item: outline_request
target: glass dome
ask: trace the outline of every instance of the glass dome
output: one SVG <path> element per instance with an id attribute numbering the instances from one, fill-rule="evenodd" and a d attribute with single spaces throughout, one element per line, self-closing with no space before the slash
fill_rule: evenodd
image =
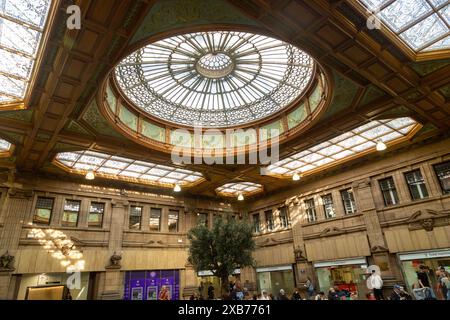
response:
<path id="1" fill-rule="evenodd" d="M 135 51 L 120 62 L 115 69 L 116 82 L 121 91 L 132 103 L 143 111 L 159 119 L 173 123 L 190 126 L 201 125 L 205 127 L 226 127 L 244 124 L 265 118 L 287 107 L 305 92 L 313 77 L 315 62 L 308 54 L 288 43 L 266 36 L 246 32 L 224 31 L 212 31 L 179 35 L 155 42 Z"/>

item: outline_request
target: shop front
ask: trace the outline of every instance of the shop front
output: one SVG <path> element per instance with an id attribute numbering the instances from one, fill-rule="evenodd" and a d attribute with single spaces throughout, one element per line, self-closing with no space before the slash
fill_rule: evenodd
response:
<path id="1" fill-rule="evenodd" d="M 445 268 L 447 272 L 450 272 L 450 249 L 443 250 L 438 250 L 418 251 L 398 254 L 402 270 L 407 287 L 411 293 L 413 284 L 418 283 L 417 271 L 422 264 L 425 268 L 431 285 L 438 299 L 442 299 L 441 293 L 437 289 L 437 278 L 435 272 L 441 266 Z"/>
<path id="2" fill-rule="evenodd" d="M 345 290 L 351 293 L 355 299 L 365 299 L 368 290 L 366 284 L 367 274 L 367 263 L 366 258 L 356 258 L 351 259 L 328 261 L 324 261 L 313 263 L 318 281 L 319 290 L 327 294 L 331 287 L 336 287 L 340 290 Z"/>
<path id="3" fill-rule="evenodd" d="M 283 266 L 264 267 L 256 268 L 257 277 L 257 281 L 258 291 L 260 292 L 263 290 L 267 291 L 268 294 L 272 293 L 276 297 L 279 293 L 280 289 L 284 289 L 285 293 L 291 294 L 295 287 L 295 281 L 293 269 L 292 265 L 281 265 Z"/>
<path id="4" fill-rule="evenodd" d="M 124 300 L 159 300 L 162 287 L 167 288 L 168 294 L 168 300 L 179 300 L 179 291 L 180 275 L 179 270 L 150 270 L 148 271 L 128 271 L 125 273 Z"/>
<path id="5" fill-rule="evenodd" d="M 209 298 L 208 294 L 211 290 L 210 287 L 212 287 L 214 294 L 213 293 L 214 298 L 220 298 L 221 294 L 221 287 L 220 278 L 213 276 L 212 272 L 208 270 L 203 271 L 199 271 L 197 274 L 199 278 L 199 292 L 205 300 Z M 240 269 L 235 269 L 233 273 L 229 278 L 230 283 L 234 283 L 236 280 L 240 280 Z"/>
<path id="6" fill-rule="evenodd" d="M 86 272 L 80 273 L 52 273 L 30 274 L 24 274 L 20 276 L 20 280 L 19 289 L 17 295 L 17 300 L 63 300 L 67 299 L 78 300 L 87 300 L 88 298 L 90 281 L 90 273 Z"/>

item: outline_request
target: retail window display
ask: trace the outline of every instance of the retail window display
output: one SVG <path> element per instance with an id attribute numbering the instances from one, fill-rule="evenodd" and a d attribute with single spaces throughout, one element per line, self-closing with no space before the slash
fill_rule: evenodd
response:
<path id="1" fill-rule="evenodd" d="M 272 270 L 272 268 L 263 268 L 257 269 L 257 277 L 258 291 L 260 292 L 263 290 L 273 294 L 276 297 L 281 289 L 289 293 L 293 292 L 295 287 L 295 283 L 293 271 L 291 266 L 288 267 L 284 268 L 284 270 Z"/>
<path id="2" fill-rule="evenodd" d="M 127 271 L 125 275 L 125 283 L 124 300 L 160 300 L 161 289 L 164 287 L 168 290 L 168 300 L 179 300 L 179 270 L 153 270 L 151 271 Z"/>
<path id="3" fill-rule="evenodd" d="M 22 275 L 18 292 L 17 300 L 63 300 L 67 298 L 69 293 L 72 300 L 88 300 L 89 282 L 89 272 L 81 272 L 79 279 L 72 273 L 53 273 L 31 274 Z"/>
<path id="4" fill-rule="evenodd" d="M 349 292 L 355 299 L 364 299 L 367 293 L 366 281 L 367 275 L 367 264 L 355 264 L 353 265 L 336 265 L 322 266 L 316 265 L 316 273 L 320 290 L 326 293 L 333 287 L 337 287 L 340 291 L 344 290 Z"/>
<path id="5" fill-rule="evenodd" d="M 445 250 L 441 251 L 421 252 L 417 253 L 405 254 L 399 256 L 406 284 L 406 288 L 412 293 L 412 286 L 418 283 L 418 273 L 422 265 L 429 280 L 430 285 L 437 299 L 443 299 L 442 294 L 437 288 L 437 281 L 436 272 L 440 267 L 444 267 L 446 271 L 450 273 L 450 250 Z"/>

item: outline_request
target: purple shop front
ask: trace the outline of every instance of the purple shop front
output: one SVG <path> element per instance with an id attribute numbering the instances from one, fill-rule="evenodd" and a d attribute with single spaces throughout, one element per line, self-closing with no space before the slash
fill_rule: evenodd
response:
<path id="1" fill-rule="evenodd" d="M 158 300 L 160 291 L 162 286 L 166 286 L 169 292 L 169 300 L 179 300 L 179 270 L 153 270 L 151 271 L 127 271 L 125 274 L 125 285 L 124 300 Z"/>

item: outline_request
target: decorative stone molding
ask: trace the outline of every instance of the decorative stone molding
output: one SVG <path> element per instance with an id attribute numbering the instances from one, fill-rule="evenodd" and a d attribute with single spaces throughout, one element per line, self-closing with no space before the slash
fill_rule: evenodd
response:
<path id="1" fill-rule="evenodd" d="M 129 202 L 126 200 L 119 200 L 113 199 L 111 202 L 112 206 L 118 208 L 123 208 L 129 205 Z"/>
<path id="2" fill-rule="evenodd" d="M 345 230 L 339 228 L 335 226 L 331 227 L 329 227 L 324 229 L 319 235 L 321 237 L 329 236 L 333 235 L 337 235 L 345 233 Z"/>
<path id="3" fill-rule="evenodd" d="M 307 260 L 307 259 L 303 254 L 303 250 L 301 248 L 297 247 L 298 248 L 294 249 L 295 260 L 297 263 L 302 262 L 308 261 Z"/>
<path id="4" fill-rule="evenodd" d="M 371 182 L 370 178 L 367 178 L 365 179 L 353 182 L 352 185 L 352 187 L 357 188 L 364 188 L 371 187 Z"/>
<path id="5" fill-rule="evenodd" d="M 120 262 L 122 258 L 123 257 L 115 252 L 114 253 L 110 258 L 110 263 L 109 265 L 104 268 L 106 269 L 120 269 L 121 267 L 121 266 Z"/>
<path id="6" fill-rule="evenodd" d="M 450 210 L 437 211 L 429 209 L 424 209 L 426 210 L 421 210 L 417 211 L 410 216 L 405 222 L 408 223 L 408 229 L 412 231 L 413 230 L 424 229 L 427 231 L 433 231 L 434 227 L 446 225 L 450 224 Z"/>
<path id="7" fill-rule="evenodd" d="M 376 245 L 372 247 L 371 248 L 371 252 L 374 253 L 382 253 L 390 251 L 385 247 L 380 245 Z"/>
<path id="8" fill-rule="evenodd" d="M 29 189 L 25 189 L 13 188 L 15 187 L 8 189 L 8 196 L 12 198 L 29 199 L 33 196 L 33 190 Z"/>
<path id="9" fill-rule="evenodd" d="M 7 251 L 1 256 L 0 257 L 0 272 L 11 272 L 15 270 L 14 266 L 13 268 L 14 260 L 14 256 L 10 255 L 8 251 Z"/>
<path id="10" fill-rule="evenodd" d="M 290 237 L 279 239 L 275 239 L 271 237 L 263 240 L 259 241 L 256 243 L 256 247 L 264 247 L 277 245 L 287 243 L 289 243 L 293 241 L 293 239 L 294 238 Z"/>

